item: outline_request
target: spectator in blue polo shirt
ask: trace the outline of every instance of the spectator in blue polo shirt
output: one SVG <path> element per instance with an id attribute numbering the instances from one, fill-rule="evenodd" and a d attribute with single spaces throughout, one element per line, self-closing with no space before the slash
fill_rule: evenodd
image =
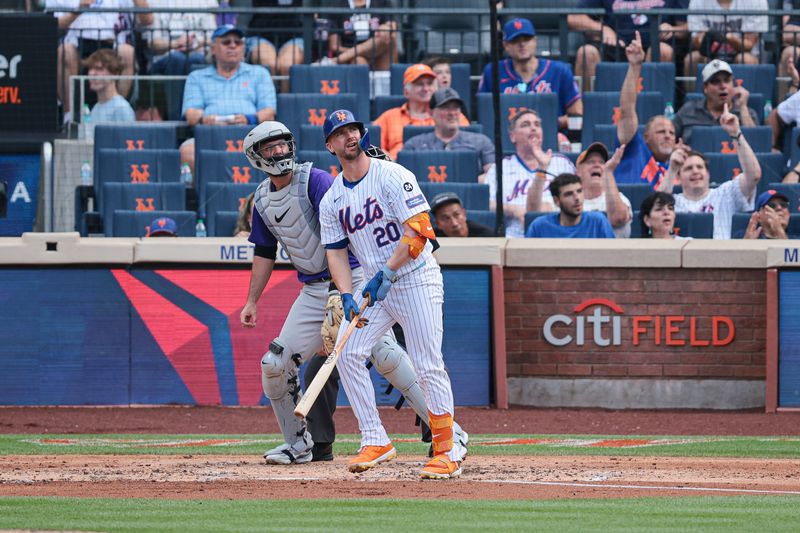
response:
<path id="1" fill-rule="evenodd" d="M 615 238 L 614 232 L 606 216 L 601 212 L 595 211 L 583 212 L 584 195 L 580 176 L 573 174 L 561 174 L 551 181 L 549 188 L 555 205 L 559 208 L 558 212 L 537 217 L 529 226 L 526 233 L 527 238 Z"/>
<path id="2" fill-rule="evenodd" d="M 504 24 L 503 37 L 503 46 L 510 59 L 501 60 L 498 65 L 499 77 L 499 92 L 504 93 L 528 93 L 545 94 L 554 93 L 558 95 L 559 107 L 559 129 L 567 129 L 567 116 L 583 116 L 583 105 L 579 89 L 569 64 L 554 60 L 536 58 L 537 41 L 535 29 L 530 19 L 516 18 Z M 492 66 L 489 62 L 483 71 L 478 92 L 492 92 Z"/>
<path id="3" fill-rule="evenodd" d="M 213 64 L 206 68 L 194 71 L 188 76 L 184 90 L 183 115 L 191 127 L 198 124 L 211 125 L 259 124 L 264 121 L 274 119 L 276 110 L 276 97 L 274 84 L 268 70 L 261 66 L 244 63 L 244 33 L 233 25 L 222 25 L 212 35 L 211 53 L 213 58 Z M 188 162 L 193 169 L 194 163 L 194 140 L 190 139 L 181 146 L 181 163 Z"/>

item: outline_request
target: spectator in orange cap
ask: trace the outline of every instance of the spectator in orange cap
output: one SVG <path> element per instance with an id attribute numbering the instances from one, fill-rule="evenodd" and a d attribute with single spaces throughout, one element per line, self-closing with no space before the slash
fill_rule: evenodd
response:
<path id="1" fill-rule="evenodd" d="M 403 94 L 408 101 L 402 105 L 388 110 L 379 116 L 374 122 L 381 127 L 381 148 L 389 154 L 395 160 L 403 145 L 403 129 L 406 125 L 427 126 L 434 126 L 434 122 L 431 114 L 430 101 L 433 94 L 437 89 L 436 75 L 429 66 L 422 64 L 415 64 L 410 66 L 405 70 L 403 78 Z M 464 126 L 469 125 L 469 121 L 462 112 L 459 123 Z"/>

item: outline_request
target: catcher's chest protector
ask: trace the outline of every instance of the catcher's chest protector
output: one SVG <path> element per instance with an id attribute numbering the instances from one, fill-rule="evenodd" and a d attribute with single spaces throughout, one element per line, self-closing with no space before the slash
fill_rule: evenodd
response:
<path id="1" fill-rule="evenodd" d="M 327 268 L 325 252 L 320 239 L 320 223 L 308 194 L 308 187 L 312 163 L 303 163 L 296 167 L 290 184 L 279 191 L 270 191 L 270 179 L 266 180 L 260 184 L 255 193 L 254 205 L 268 228 L 280 242 L 294 267 L 299 271 L 306 274 L 315 274 L 321 272 Z"/>

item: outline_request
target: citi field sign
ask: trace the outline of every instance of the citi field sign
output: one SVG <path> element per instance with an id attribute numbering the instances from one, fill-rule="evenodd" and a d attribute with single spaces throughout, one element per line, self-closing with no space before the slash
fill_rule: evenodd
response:
<path id="1" fill-rule="evenodd" d="M 712 346 L 719 347 L 729 345 L 735 338 L 735 327 L 731 317 L 716 315 L 709 317 L 701 317 L 681 315 L 638 315 L 626 316 L 622 308 L 611 300 L 600 298 L 594 298 L 582 302 L 575 307 L 572 315 L 556 314 L 550 316 L 544 321 L 543 334 L 546 341 L 555 346 L 564 346 L 572 344 L 582 346 L 592 342 L 598 346 L 618 346 L 622 344 L 622 330 L 631 331 L 632 346 L 638 346 L 644 340 L 651 340 L 655 345 L 707 347 Z M 591 314 L 580 314 L 593 307 Z M 704 334 L 700 336 L 699 329 L 704 329 Z"/>

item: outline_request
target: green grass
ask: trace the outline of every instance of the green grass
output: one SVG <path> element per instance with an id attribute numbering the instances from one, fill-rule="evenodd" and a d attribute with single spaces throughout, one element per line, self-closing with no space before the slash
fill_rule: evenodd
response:
<path id="1" fill-rule="evenodd" d="M 800 526 L 800 497 L 693 497 L 670 499 L 653 498 L 635 499 L 535 501 L 307 500 L 237 500 L 231 501 L 195 500 L 35 498 L 0 498 L 0 528 L 79 530 L 122 532 L 160 531 L 173 532 L 324 531 L 328 532 L 491 531 L 556 531 L 560 532 L 653 531 L 668 532 L 797 531 Z"/>
<path id="2" fill-rule="evenodd" d="M 585 455 L 713 457 L 772 458 L 800 458 L 800 437 L 724 437 L 646 436 L 526 435 L 475 435 L 471 437 L 470 453 L 474 455 Z M 257 455 L 283 441 L 279 435 L 106 435 L 0 435 L 0 455 L 27 454 L 188 454 Z M 428 445 L 419 442 L 417 435 L 392 435 L 400 454 L 425 454 Z M 359 446 L 357 435 L 339 435 L 334 452 L 341 455 L 354 454 Z M 640 439 L 652 441 L 645 446 L 591 446 L 596 441 L 613 439 L 631 444 Z M 488 445 L 493 442 L 506 442 L 510 439 L 538 439 L 544 440 L 535 444 Z M 211 443 L 205 441 L 233 441 Z"/>

